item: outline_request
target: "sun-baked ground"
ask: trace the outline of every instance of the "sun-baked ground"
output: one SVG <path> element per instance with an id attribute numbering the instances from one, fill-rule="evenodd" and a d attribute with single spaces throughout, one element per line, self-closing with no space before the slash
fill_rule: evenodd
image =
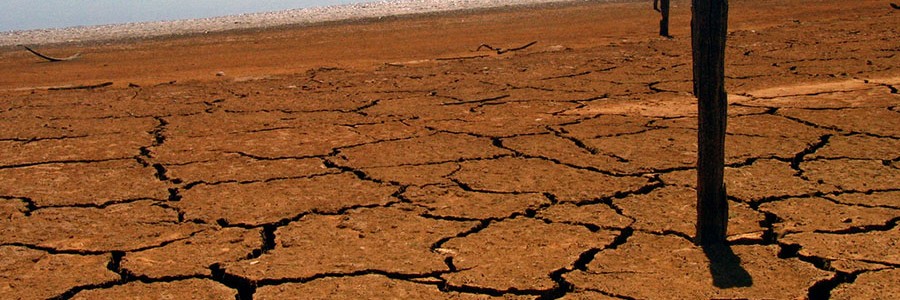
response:
<path id="1" fill-rule="evenodd" d="M 461 13 L 162 39 L 43 47 L 49 54 L 85 52 L 78 61 L 47 63 L 17 48 L 0 51 L 0 217 L 0 294 L 13 299 L 117 299 L 150 295 L 180 299 L 360 299 L 383 298 L 418 299 L 672 299 L 737 298 L 888 299 L 900 297 L 900 229 L 900 47 L 900 13 L 883 1 L 732 1 L 728 55 L 729 122 L 726 178 L 730 202 L 729 248 L 704 250 L 691 244 L 695 220 L 696 101 L 692 99 L 688 1 L 674 1 L 672 40 L 655 37 L 657 17 L 648 3 L 614 4 L 588 3 Z"/>

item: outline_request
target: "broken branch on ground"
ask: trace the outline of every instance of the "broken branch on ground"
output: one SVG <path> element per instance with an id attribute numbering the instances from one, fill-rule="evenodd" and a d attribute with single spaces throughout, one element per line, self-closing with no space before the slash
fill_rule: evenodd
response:
<path id="1" fill-rule="evenodd" d="M 499 55 L 504 53 L 523 50 L 534 45 L 534 44 L 538 43 L 537 41 L 533 41 L 529 43 L 519 47 L 505 49 L 505 48 L 494 47 L 488 44 L 481 44 L 475 51 L 479 51 L 483 48 L 490 49 L 488 50 L 494 51 Z"/>
<path id="2" fill-rule="evenodd" d="M 94 89 L 109 86 L 113 84 L 113 82 L 105 82 L 100 84 L 88 85 L 67 86 L 51 87 L 47 89 L 53 91 L 62 90 L 68 90 L 89 89 Z"/>
<path id="3" fill-rule="evenodd" d="M 46 60 L 50 62 L 52 62 L 69 61 L 74 60 L 80 57 L 81 53 L 79 52 L 71 56 L 62 58 L 48 56 L 38 52 L 37 51 L 30 48 L 28 46 L 22 45 L 22 47 L 33 54 Z"/>

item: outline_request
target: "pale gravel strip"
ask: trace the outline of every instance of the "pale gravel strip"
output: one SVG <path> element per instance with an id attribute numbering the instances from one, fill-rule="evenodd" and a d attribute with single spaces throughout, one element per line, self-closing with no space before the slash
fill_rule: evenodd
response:
<path id="1" fill-rule="evenodd" d="M 306 25 L 325 22 L 377 18 L 407 15 L 491 8 L 571 2 L 632 2 L 636 0 L 390 0 L 356 4 L 309 8 L 272 12 L 197 19 L 73 27 L 57 29 L 45 29 L 21 31 L 0 32 L 0 46 L 72 43 L 192 34 L 244 29 L 265 28 L 292 25 Z"/>

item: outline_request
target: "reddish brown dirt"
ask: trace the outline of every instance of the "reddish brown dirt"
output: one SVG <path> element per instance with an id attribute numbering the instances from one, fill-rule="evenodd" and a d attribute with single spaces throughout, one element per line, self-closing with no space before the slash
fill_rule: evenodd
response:
<path id="1" fill-rule="evenodd" d="M 897 269 L 900 264 L 900 58 L 897 41 L 900 15 L 884 1 L 844 1 L 732 0 L 727 72 L 730 97 L 726 180 L 730 202 L 729 248 L 701 249 L 691 244 L 695 212 L 696 104 L 691 96 L 688 1 L 674 1 L 672 40 L 655 37 L 657 17 L 648 4 L 579 4 L 474 12 L 148 40 L 41 47 L 51 55 L 83 51 L 81 60 L 48 64 L 19 49 L 0 49 L 0 266 L 0 294 L 12 299 L 111 299 L 153 296 L 183 299 L 390 298 L 530 299 L 865 298 L 898 299 Z M 476 50 L 481 43 L 511 49 L 538 40 L 527 49 L 500 54 Z M 48 87 L 88 85 L 113 82 L 97 89 L 54 90 Z"/>

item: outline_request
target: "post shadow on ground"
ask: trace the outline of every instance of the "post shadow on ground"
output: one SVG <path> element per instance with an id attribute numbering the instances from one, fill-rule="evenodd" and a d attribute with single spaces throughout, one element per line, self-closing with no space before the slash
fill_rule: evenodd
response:
<path id="1" fill-rule="evenodd" d="M 744 287 L 749 287 L 753 285 L 753 279 L 746 269 L 741 266 L 741 260 L 733 251 L 730 245 L 723 243 L 715 243 L 708 245 L 702 245 L 702 248 L 709 261 L 709 267 L 714 286 L 721 289 Z"/>

